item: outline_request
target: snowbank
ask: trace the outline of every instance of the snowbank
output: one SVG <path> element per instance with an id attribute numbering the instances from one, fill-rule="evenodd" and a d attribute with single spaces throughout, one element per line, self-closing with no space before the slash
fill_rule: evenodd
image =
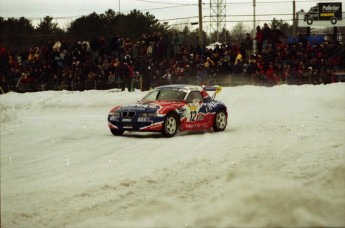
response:
<path id="1" fill-rule="evenodd" d="M 90 91 L 80 92 L 56 91 L 22 94 L 10 93 L 1 96 L 1 227 L 10 227 L 193 227 L 206 226 L 211 227 L 304 226 L 345 226 L 344 216 L 345 212 L 345 83 L 328 85 L 280 86 L 270 88 L 247 86 L 224 89 L 216 98 L 225 102 L 229 108 L 229 123 L 225 132 L 215 133 L 211 131 L 183 134 L 167 139 L 156 133 L 135 133 L 127 132 L 121 137 L 113 137 L 107 128 L 107 114 L 113 105 L 135 102 L 145 96 L 143 92 Z"/>

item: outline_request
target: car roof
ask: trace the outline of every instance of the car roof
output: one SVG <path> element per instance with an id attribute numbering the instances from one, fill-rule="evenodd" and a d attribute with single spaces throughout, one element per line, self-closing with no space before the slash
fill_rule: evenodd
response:
<path id="1" fill-rule="evenodd" d="M 200 91 L 204 89 L 200 86 L 196 85 L 178 84 L 174 84 L 172 85 L 166 85 L 157 87 L 157 89 L 183 89 L 191 91 Z"/>
<path id="2" fill-rule="evenodd" d="M 172 90 L 183 90 L 189 93 L 192 91 L 199 91 L 204 99 L 208 99 L 207 98 L 211 99 L 211 98 L 205 89 L 201 86 L 196 85 L 178 84 L 172 84 L 174 85 L 169 85 L 161 86 L 157 87 L 157 90 L 171 89 Z"/>

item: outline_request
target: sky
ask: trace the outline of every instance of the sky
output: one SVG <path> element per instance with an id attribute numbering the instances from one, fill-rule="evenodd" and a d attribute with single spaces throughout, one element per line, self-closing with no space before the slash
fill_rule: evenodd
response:
<path id="1" fill-rule="evenodd" d="M 125 132 L 123 136 L 112 136 L 107 125 L 107 115 L 112 106 L 133 103 L 141 99 L 147 92 L 120 92 L 116 90 L 94 91 L 48 91 L 22 94 L 13 92 L 0 95 L 1 211 L 1 227 L 345 227 L 345 86 L 344 82 L 325 85 L 315 85 L 262 87 L 253 86 L 224 87 L 216 97 L 228 106 L 228 125 L 224 132 L 205 131 L 194 133 L 179 133 L 172 138 L 163 138 L 160 133 Z"/>
<path id="2" fill-rule="evenodd" d="M 198 22 L 198 0 L 104 0 L 30 0 L 0 0 L 0 16 L 5 18 L 10 17 L 19 17 L 23 16 L 32 20 L 35 25 L 46 16 L 54 17 L 61 28 L 67 28 L 73 20 L 84 15 L 88 15 L 94 12 L 99 14 L 103 13 L 109 9 L 126 14 L 135 9 L 153 14 L 158 19 L 162 22 L 167 22 L 171 25 L 185 23 L 184 25 L 194 22 Z M 265 22 L 270 22 L 273 18 L 282 19 L 289 23 L 292 21 L 293 5 L 293 0 L 256 0 L 256 20 L 259 25 Z M 253 27 L 253 1 L 249 0 L 224 0 L 226 7 L 226 27 L 229 31 L 237 23 L 242 22 L 249 27 Z M 206 31 L 210 31 L 210 1 L 204 1 L 202 9 L 204 29 Z M 306 11 L 320 1 L 314 0 L 296 0 L 296 12 L 302 10 Z M 321 2 L 335 2 L 331 0 L 324 0 Z M 212 0 L 213 3 L 217 1 Z M 197 28 L 197 25 L 193 27 Z"/>

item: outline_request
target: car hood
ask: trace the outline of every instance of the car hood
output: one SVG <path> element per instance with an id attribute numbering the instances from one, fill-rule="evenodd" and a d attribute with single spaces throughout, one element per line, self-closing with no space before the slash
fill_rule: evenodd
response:
<path id="1" fill-rule="evenodd" d="M 152 103 L 145 103 L 140 102 L 132 104 L 127 104 L 120 107 L 118 110 L 138 110 L 145 111 L 152 110 L 156 110 L 160 108 L 160 106 L 156 104 Z"/>
<path id="2" fill-rule="evenodd" d="M 169 107 L 173 109 L 177 108 L 183 105 L 183 103 L 182 102 L 168 101 L 149 101 L 151 102 L 140 101 L 140 102 L 132 104 L 127 104 L 122 106 L 117 110 L 122 111 L 126 110 L 139 111 L 150 111 L 148 110 L 155 111 L 161 109 L 167 108 Z"/>

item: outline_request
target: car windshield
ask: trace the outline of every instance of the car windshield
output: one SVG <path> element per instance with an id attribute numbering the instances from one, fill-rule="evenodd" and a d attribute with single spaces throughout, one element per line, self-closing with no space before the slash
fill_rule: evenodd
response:
<path id="1" fill-rule="evenodd" d="M 162 90 L 154 90 L 149 92 L 143 99 L 143 100 L 148 101 L 160 100 L 177 101 L 181 101 L 185 98 L 186 92 L 181 90 L 171 89 L 164 89 Z"/>

